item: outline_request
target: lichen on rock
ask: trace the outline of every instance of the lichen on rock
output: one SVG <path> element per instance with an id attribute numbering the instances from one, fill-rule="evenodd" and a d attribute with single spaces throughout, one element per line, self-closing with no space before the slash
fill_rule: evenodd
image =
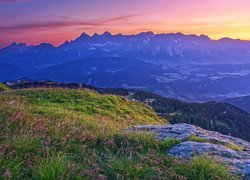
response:
<path id="1" fill-rule="evenodd" d="M 128 129 L 134 131 L 146 131 L 156 133 L 158 139 L 162 141 L 170 138 L 180 140 L 180 143 L 168 150 L 166 150 L 166 153 L 174 157 L 184 159 L 190 159 L 198 155 L 205 155 L 221 162 L 225 163 L 230 168 L 231 172 L 243 175 L 246 179 L 250 179 L 250 143 L 244 140 L 230 136 L 224 135 L 220 133 L 213 131 L 208 131 L 201 128 L 197 126 L 186 124 L 176 124 L 172 125 L 157 126 L 155 125 L 138 126 L 134 126 Z"/>

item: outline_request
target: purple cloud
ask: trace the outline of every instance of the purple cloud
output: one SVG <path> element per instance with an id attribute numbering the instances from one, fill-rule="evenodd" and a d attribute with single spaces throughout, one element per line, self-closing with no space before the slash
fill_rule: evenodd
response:
<path id="1" fill-rule="evenodd" d="M 32 1 L 33 0 L 0 0 L 0 4 L 5 4 L 16 3 L 20 3 Z"/>
<path id="2" fill-rule="evenodd" d="M 23 31 L 31 29 L 44 30 L 52 29 L 52 28 L 71 27 L 77 26 L 88 27 L 95 27 L 105 25 L 116 22 L 122 22 L 139 15 L 127 15 L 125 16 L 121 16 L 103 19 L 88 21 L 84 21 L 68 20 L 65 18 L 67 20 L 58 20 L 43 22 L 37 22 L 27 23 L 16 25 L 4 26 L 0 26 L 0 32 L 20 31 Z"/>

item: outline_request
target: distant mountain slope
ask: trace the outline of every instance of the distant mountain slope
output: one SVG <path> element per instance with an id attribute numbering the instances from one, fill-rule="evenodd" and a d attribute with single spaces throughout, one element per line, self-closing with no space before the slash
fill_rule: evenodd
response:
<path id="1" fill-rule="evenodd" d="M 40 69 L 49 66 L 61 63 L 63 62 L 60 55 L 60 52 L 57 51 L 55 47 L 50 44 L 46 43 L 44 43 L 36 46 L 25 46 L 25 48 L 23 44 L 14 44 L 10 46 L 10 47 L 6 49 L 0 50 L 0 62 L 2 58 L 2 62 L 7 62 L 18 66 L 27 69 Z M 8 55 L 6 58 L 6 50 L 9 54 L 9 49 L 11 50 L 22 49 L 15 53 L 12 56 Z"/>
<path id="2" fill-rule="evenodd" d="M 50 79 L 55 81 L 68 82 L 81 82 L 100 87 L 128 88 L 141 89 L 162 95 L 168 97 L 177 98 L 186 101 L 207 101 L 224 99 L 240 95 L 245 95 L 250 94 L 250 88 L 246 82 L 250 81 L 250 64 L 238 65 L 206 65 L 166 66 L 146 62 L 131 58 L 111 57 L 96 57 L 73 61 L 50 67 L 44 69 L 37 74 L 37 79 Z"/>
<path id="3" fill-rule="evenodd" d="M 79 83 L 59 83 L 47 81 L 39 82 L 22 81 L 18 82 L 14 82 L 9 84 L 10 87 L 14 89 L 26 88 L 49 87 L 57 87 L 75 89 L 89 89 L 98 92 L 102 94 L 110 94 L 124 96 L 131 100 L 136 101 L 143 102 L 151 106 L 155 111 L 159 115 L 164 118 L 168 119 L 172 123 L 187 123 L 197 125 L 206 129 L 220 132 L 226 135 L 231 134 L 232 136 L 239 137 L 246 140 L 250 141 L 250 115 L 242 110 L 232 105 L 225 103 L 210 102 L 204 103 L 186 103 L 178 100 L 167 98 L 151 93 L 142 91 L 126 89 L 102 88 L 98 88 L 91 86 Z"/>
<path id="4" fill-rule="evenodd" d="M 246 96 L 242 97 L 234 98 L 223 100 L 223 102 L 226 102 L 238 107 L 249 113 L 250 113 L 250 96 Z"/>
<path id="5" fill-rule="evenodd" d="M 50 79 L 55 81 L 68 82 L 83 82 L 92 85 L 100 87 L 131 87 L 147 89 L 153 89 L 153 87 L 157 82 L 153 75 L 158 75 L 162 73 L 161 66 L 151 64 L 141 61 L 135 59 L 112 57 L 100 58 L 90 58 L 69 62 L 59 65 L 47 68 L 40 72 L 37 76 L 38 79 Z"/>
<path id="6" fill-rule="evenodd" d="M 0 49 L 0 61 L 6 62 L 10 59 L 16 56 L 20 55 L 25 52 L 30 48 L 33 46 L 27 46 L 26 44 L 22 43 L 12 43 L 12 44 L 4 48 Z"/>
<path id="7" fill-rule="evenodd" d="M 21 77 L 23 77 L 27 76 L 27 73 L 22 69 L 17 66 L 10 64 L 4 63 L 0 63 L 0 81 L 13 80 L 15 80 Z"/>

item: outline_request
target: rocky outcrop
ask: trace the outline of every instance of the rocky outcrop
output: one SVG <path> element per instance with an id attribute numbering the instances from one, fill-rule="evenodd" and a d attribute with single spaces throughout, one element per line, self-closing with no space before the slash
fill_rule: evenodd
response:
<path id="1" fill-rule="evenodd" d="M 197 126 L 186 124 L 174 124 L 176 125 L 154 126 L 156 125 L 137 126 L 131 127 L 130 130 L 137 131 L 147 131 L 156 133 L 158 138 L 163 141 L 169 138 L 177 139 L 180 140 L 180 143 L 176 145 L 169 150 L 166 150 L 168 154 L 177 158 L 189 159 L 197 155 L 205 155 L 222 162 L 229 166 L 230 170 L 234 173 L 236 173 L 244 176 L 245 179 L 250 179 L 250 143 L 241 139 L 229 136 L 223 135 L 217 132 L 205 130 Z"/>

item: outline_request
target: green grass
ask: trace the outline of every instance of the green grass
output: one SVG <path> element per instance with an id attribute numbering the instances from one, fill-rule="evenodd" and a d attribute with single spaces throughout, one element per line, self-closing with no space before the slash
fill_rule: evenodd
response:
<path id="1" fill-rule="evenodd" d="M 28 134 L 24 133 L 25 134 L 21 134 L 16 137 L 13 138 L 12 143 L 13 149 L 17 149 L 16 154 L 19 156 L 26 155 L 24 154 L 35 153 L 33 152 L 39 153 L 39 152 L 42 147 L 42 143 L 40 139 L 38 138 L 32 137 L 32 134 Z"/>
<path id="2" fill-rule="evenodd" d="M 211 179 L 218 179 L 219 175 L 223 179 L 228 179 L 228 173 L 222 165 L 217 165 L 223 170 L 210 173 L 207 171 L 200 171 L 200 166 L 195 166 L 193 161 L 188 162 L 174 159 L 164 154 L 167 150 L 178 143 L 178 141 L 171 139 L 161 142 L 157 140 L 153 134 L 127 132 L 123 129 L 133 125 L 154 124 L 165 124 L 167 121 L 159 117 L 148 106 L 135 102 L 131 102 L 124 98 L 110 95 L 101 95 L 93 92 L 87 91 L 60 89 L 26 89 L 28 90 L 9 91 L 0 95 L 0 176 L 6 179 L 77 179 L 81 179 L 85 178 L 90 179 L 106 178 L 111 179 L 134 179 L 138 178 L 143 179 L 179 179 L 185 177 L 189 178 L 196 177 L 199 171 L 203 177 L 208 177 Z M 189 170 L 189 173 L 183 173 L 180 168 Z M 209 172 L 215 169 L 212 166 L 208 166 Z M 201 162 L 201 165 L 207 161 Z"/>
<path id="3" fill-rule="evenodd" d="M 39 161 L 35 167 L 34 168 L 34 177 L 35 179 L 44 180 L 51 180 L 58 179 L 62 178 L 69 179 L 70 175 L 70 163 L 69 159 L 65 156 L 60 154 L 56 155 L 53 155 Z"/>
<path id="4" fill-rule="evenodd" d="M 106 174 L 109 179 L 115 179 L 119 177 L 119 178 L 126 179 L 135 179 L 139 178 L 152 177 L 153 174 L 154 176 L 154 173 L 150 168 L 148 165 L 142 164 L 140 160 L 126 157 L 124 157 L 118 158 L 116 157 L 112 159 L 111 158 L 108 164 L 104 167 L 104 174 Z"/>
<path id="5" fill-rule="evenodd" d="M 243 148 L 239 146 L 235 145 L 231 143 L 225 143 L 218 141 L 217 144 L 221 144 L 224 145 L 224 146 L 236 151 L 243 151 Z M 189 137 L 189 141 L 199 142 L 203 143 L 201 142 L 210 142 L 206 139 L 204 139 L 194 135 L 192 135 Z"/>
<path id="6" fill-rule="evenodd" d="M 153 123 L 159 122 L 163 123 L 163 119 L 159 118 L 149 107 L 144 105 L 137 102 L 131 102 L 121 97 L 109 95 L 100 95 L 96 93 L 88 91 L 78 91 L 76 90 L 72 91 L 68 90 L 66 94 L 64 90 L 59 89 L 47 90 L 40 89 L 36 90 L 17 91 L 16 94 L 23 96 L 33 105 L 37 114 L 43 114 L 56 115 L 59 111 L 61 115 L 65 115 L 72 112 L 79 115 L 84 115 L 89 117 L 93 117 L 95 115 L 101 116 L 103 118 L 111 119 L 115 119 L 120 125 L 126 126 L 126 123 L 133 124 L 138 124 Z M 112 120 L 112 124 L 114 121 Z"/>
<path id="7" fill-rule="evenodd" d="M 182 140 L 173 139 L 175 138 L 167 138 L 169 139 L 165 139 L 165 140 L 160 142 L 160 147 L 163 152 L 170 149 L 176 145 L 182 142 L 180 141 Z"/>
<path id="8" fill-rule="evenodd" d="M 231 143 L 227 143 L 226 145 L 225 143 L 225 146 L 231 149 L 238 151 L 243 151 L 243 148 L 239 146 L 235 145 Z"/>
<path id="9" fill-rule="evenodd" d="M 204 139 L 194 135 L 190 135 L 189 140 L 188 138 L 189 141 L 200 142 L 208 142 L 208 140 L 206 139 Z"/>
<path id="10" fill-rule="evenodd" d="M 233 180 L 238 179 L 238 177 L 229 173 L 228 169 L 218 162 L 215 161 L 204 156 L 200 156 L 199 158 L 198 156 L 194 158 L 185 166 L 181 165 L 178 167 L 177 168 L 177 173 L 181 174 L 187 178 L 187 179 L 194 180 L 192 179 L 198 180 L 217 179 L 228 179 Z"/>
<path id="11" fill-rule="evenodd" d="M 1 83 L 0 84 L 0 92 L 5 91 L 11 90 L 8 88 L 8 87 Z"/>

